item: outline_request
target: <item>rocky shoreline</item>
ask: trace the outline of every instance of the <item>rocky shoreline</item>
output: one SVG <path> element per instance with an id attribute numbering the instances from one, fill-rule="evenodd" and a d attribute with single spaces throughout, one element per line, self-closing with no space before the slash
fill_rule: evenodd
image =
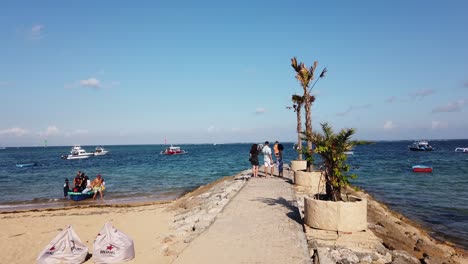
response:
<path id="1" fill-rule="evenodd" d="M 368 228 L 367 232 L 351 233 L 345 233 L 316 230 L 304 225 L 304 229 L 307 239 L 311 260 L 315 263 L 416 263 L 467 263 L 467 252 L 452 245 L 432 238 L 424 229 L 402 216 L 394 212 L 365 192 L 348 189 L 352 194 L 368 200 Z M 166 255 L 173 256 L 180 254 L 186 246 L 205 230 L 215 221 L 216 217 L 236 194 L 244 187 L 250 177 L 250 170 L 246 170 L 234 176 L 223 178 L 206 186 L 202 186 L 178 199 L 168 210 L 175 210 L 176 214 L 171 225 L 171 233 L 164 237 L 162 241 L 161 251 Z M 296 203 L 303 218 L 303 197 L 308 194 L 308 190 L 295 185 Z M 292 181 L 293 171 L 286 170 L 285 177 Z"/>

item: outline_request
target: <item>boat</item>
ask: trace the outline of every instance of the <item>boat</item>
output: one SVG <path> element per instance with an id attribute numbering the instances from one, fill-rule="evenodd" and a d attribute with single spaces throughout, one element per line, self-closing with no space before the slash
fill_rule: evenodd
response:
<path id="1" fill-rule="evenodd" d="M 97 146 L 94 152 L 95 157 L 96 156 L 99 156 L 107 154 L 110 151 L 105 150 L 102 146 Z"/>
<path id="2" fill-rule="evenodd" d="M 36 166 L 39 164 L 36 162 L 34 162 L 32 163 L 16 164 L 16 167 L 20 168 L 27 167 L 31 167 Z"/>
<path id="3" fill-rule="evenodd" d="M 430 145 L 428 141 L 424 140 L 420 141 L 418 141 L 413 143 L 412 145 L 408 146 L 411 151 L 432 151 L 433 149 L 431 145 Z"/>
<path id="4" fill-rule="evenodd" d="M 95 155 L 91 152 L 86 152 L 85 150 L 78 145 L 75 145 L 71 150 L 69 155 L 62 155 L 62 158 L 65 159 L 71 160 L 72 159 L 83 159 L 88 158 Z"/>
<path id="5" fill-rule="evenodd" d="M 459 152 L 468 153 L 468 148 L 457 147 L 455 150 L 455 152 Z"/>
<path id="6" fill-rule="evenodd" d="M 346 155 L 354 155 L 354 151 L 344 151 L 343 153 Z"/>
<path id="7" fill-rule="evenodd" d="M 433 171 L 432 167 L 427 166 L 423 165 L 416 165 L 412 167 L 413 172 L 431 172 Z"/>
<path id="8" fill-rule="evenodd" d="M 76 192 L 70 191 L 69 190 L 68 195 L 70 198 L 70 200 L 77 201 L 79 201 L 91 198 L 93 197 L 94 193 L 93 191 L 90 191 L 84 194 L 80 192 Z"/>
<path id="9" fill-rule="evenodd" d="M 159 153 L 165 155 L 171 155 L 184 154 L 188 153 L 186 151 L 181 149 L 180 147 L 170 145 L 172 146 L 168 147 L 164 150 Z"/>

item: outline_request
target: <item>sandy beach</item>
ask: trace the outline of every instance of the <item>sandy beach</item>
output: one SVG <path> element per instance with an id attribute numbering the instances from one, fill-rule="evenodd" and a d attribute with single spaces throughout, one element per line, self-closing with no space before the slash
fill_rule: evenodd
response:
<path id="1" fill-rule="evenodd" d="M 174 256 L 165 256 L 160 250 L 160 241 L 163 235 L 168 233 L 170 221 L 174 214 L 166 210 L 168 203 L 143 204 L 137 204 L 126 206 L 114 206 L 96 207 L 92 206 L 64 209 L 42 210 L 0 214 L 0 223 L 1 229 L 0 246 L 5 253 L 2 257 L 2 263 L 34 263 L 37 256 L 50 241 L 63 229 L 70 223 L 80 238 L 88 247 L 92 253 L 94 239 L 105 223 L 109 221 L 113 223 L 115 227 L 134 238 L 136 257 L 131 263 L 170 263 Z M 93 263 L 90 258 L 87 263 Z"/>
<path id="2" fill-rule="evenodd" d="M 246 230 L 244 221 L 234 221 L 239 215 L 254 214 L 259 211 L 255 207 L 242 205 L 254 202 L 266 206 L 279 206 L 279 215 L 270 222 L 262 220 L 268 234 L 268 226 L 280 225 L 282 229 L 298 220 L 284 213 L 294 209 L 289 205 L 285 207 L 285 201 L 275 202 L 274 197 L 266 199 L 257 191 L 261 189 L 267 192 L 282 184 L 292 190 L 292 186 L 287 179 L 257 179 L 245 180 L 249 171 L 245 171 L 235 176 L 225 177 L 205 186 L 200 187 L 174 201 L 120 205 L 90 205 L 59 209 L 45 209 L 15 212 L 0 212 L 0 224 L 1 228 L 0 245 L 3 250 L 2 263 L 34 263 L 37 256 L 43 249 L 62 229 L 71 224 L 80 238 L 88 247 L 91 254 L 96 235 L 106 222 L 110 221 L 117 228 L 134 239 L 136 256 L 130 263 L 190 263 L 187 257 L 203 250 L 210 252 L 209 244 L 213 242 L 208 236 L 213 236 L 220 240 L 215 246 L 232 243 L 230 236 L 241 237 L 244 241 L 251 236 L 240 236 Z M 405 250 L 407 256 L 413 256 L 414 261 L 425 258 L 426 263 L 466 263 L 466 252 L 448 243 L 442 243 L 430 237 L 426 231 L 376 201 L 364 193 L 369 200 L 369 227 L 379 238 L 385 250 L 398 253 Z M 239 250 L 233 247 L 233 255 L 238 259 L 257 259 L 255 263 L 265 263 L 258 259 L 261 253 L 255 250 Z M 235 230 L 234 235 L 230 235 L 223 227 L 223 222 L 229 222 L 230 230 Z M 283 254 L 288 254 L 287 247 L 293 245 L 284 245 Z M 277 188 L 282 198 L 284 187 Z M 304 241 L 308 245 L 312 258 L 311 242 Z M 85 263 L 93 263 L 92 255 Z M 262 239 L 261 234 L 255 238 L 261 243 Z M 216 263 L 216 261 L 207 261 L 204 263 Z M 384 263 L 401 263 L 389 261 Z M 211 259 L 217 255 L 213 253 Z M 238 245 L 244 246 L 245 242 Z"/>

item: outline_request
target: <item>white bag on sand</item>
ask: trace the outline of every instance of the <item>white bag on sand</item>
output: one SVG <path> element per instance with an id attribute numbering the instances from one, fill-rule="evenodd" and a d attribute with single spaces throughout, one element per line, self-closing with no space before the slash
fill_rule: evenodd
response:
<path id="1" fill-rule="evenodd" d="M 134 244 L 133 240 L 129 236 L 118 230 L 108 221 L 101 230 L 97 236 L 94 242 L 93 259 L 95 263 L 118 263 L 131 260 L 135 257 Z"/>
<path id="2" fill-rule="evenodd" d="M 72 225 L 68 225 L 66 229 L 64 230 L 51 241 L 47 246 L 39 255 L 36 260 L 36 263 L 41 264 L 66 263 L 80 263 L 84 262 L 88 253 L 88 247 L 83 243 L 81 241 L 71 226 Z"/>

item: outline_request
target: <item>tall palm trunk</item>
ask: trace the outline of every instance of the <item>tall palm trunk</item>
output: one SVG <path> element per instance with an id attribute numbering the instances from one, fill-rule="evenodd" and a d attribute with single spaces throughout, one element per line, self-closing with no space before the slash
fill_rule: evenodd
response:
<path id="1" fill-rule="evenodd" d="M 302 138 L 301 134 L 302 132 L 301 113 L 301 109 L 302 105 L 300 104 L 298 104 L 296 109 L 297 117 L 297 127 L 298 139 L 297 143 L 298 151 L 298 160 L 302 160 Z"/>
<path id="2" fill-rule="evenodd" d="M 312 130 L 311 113 L 311 109 L 310 96 L 306 95 L 305 97 L 305 101 L 304 105 L 306 116 L 305 114 L 305 118 L 306 134 L 310 135 L 311 133 L 312 135 Z M 307 142 L 308 152 L 309 150 L 312 154 L 312 141 L 308 140 Z"/>

